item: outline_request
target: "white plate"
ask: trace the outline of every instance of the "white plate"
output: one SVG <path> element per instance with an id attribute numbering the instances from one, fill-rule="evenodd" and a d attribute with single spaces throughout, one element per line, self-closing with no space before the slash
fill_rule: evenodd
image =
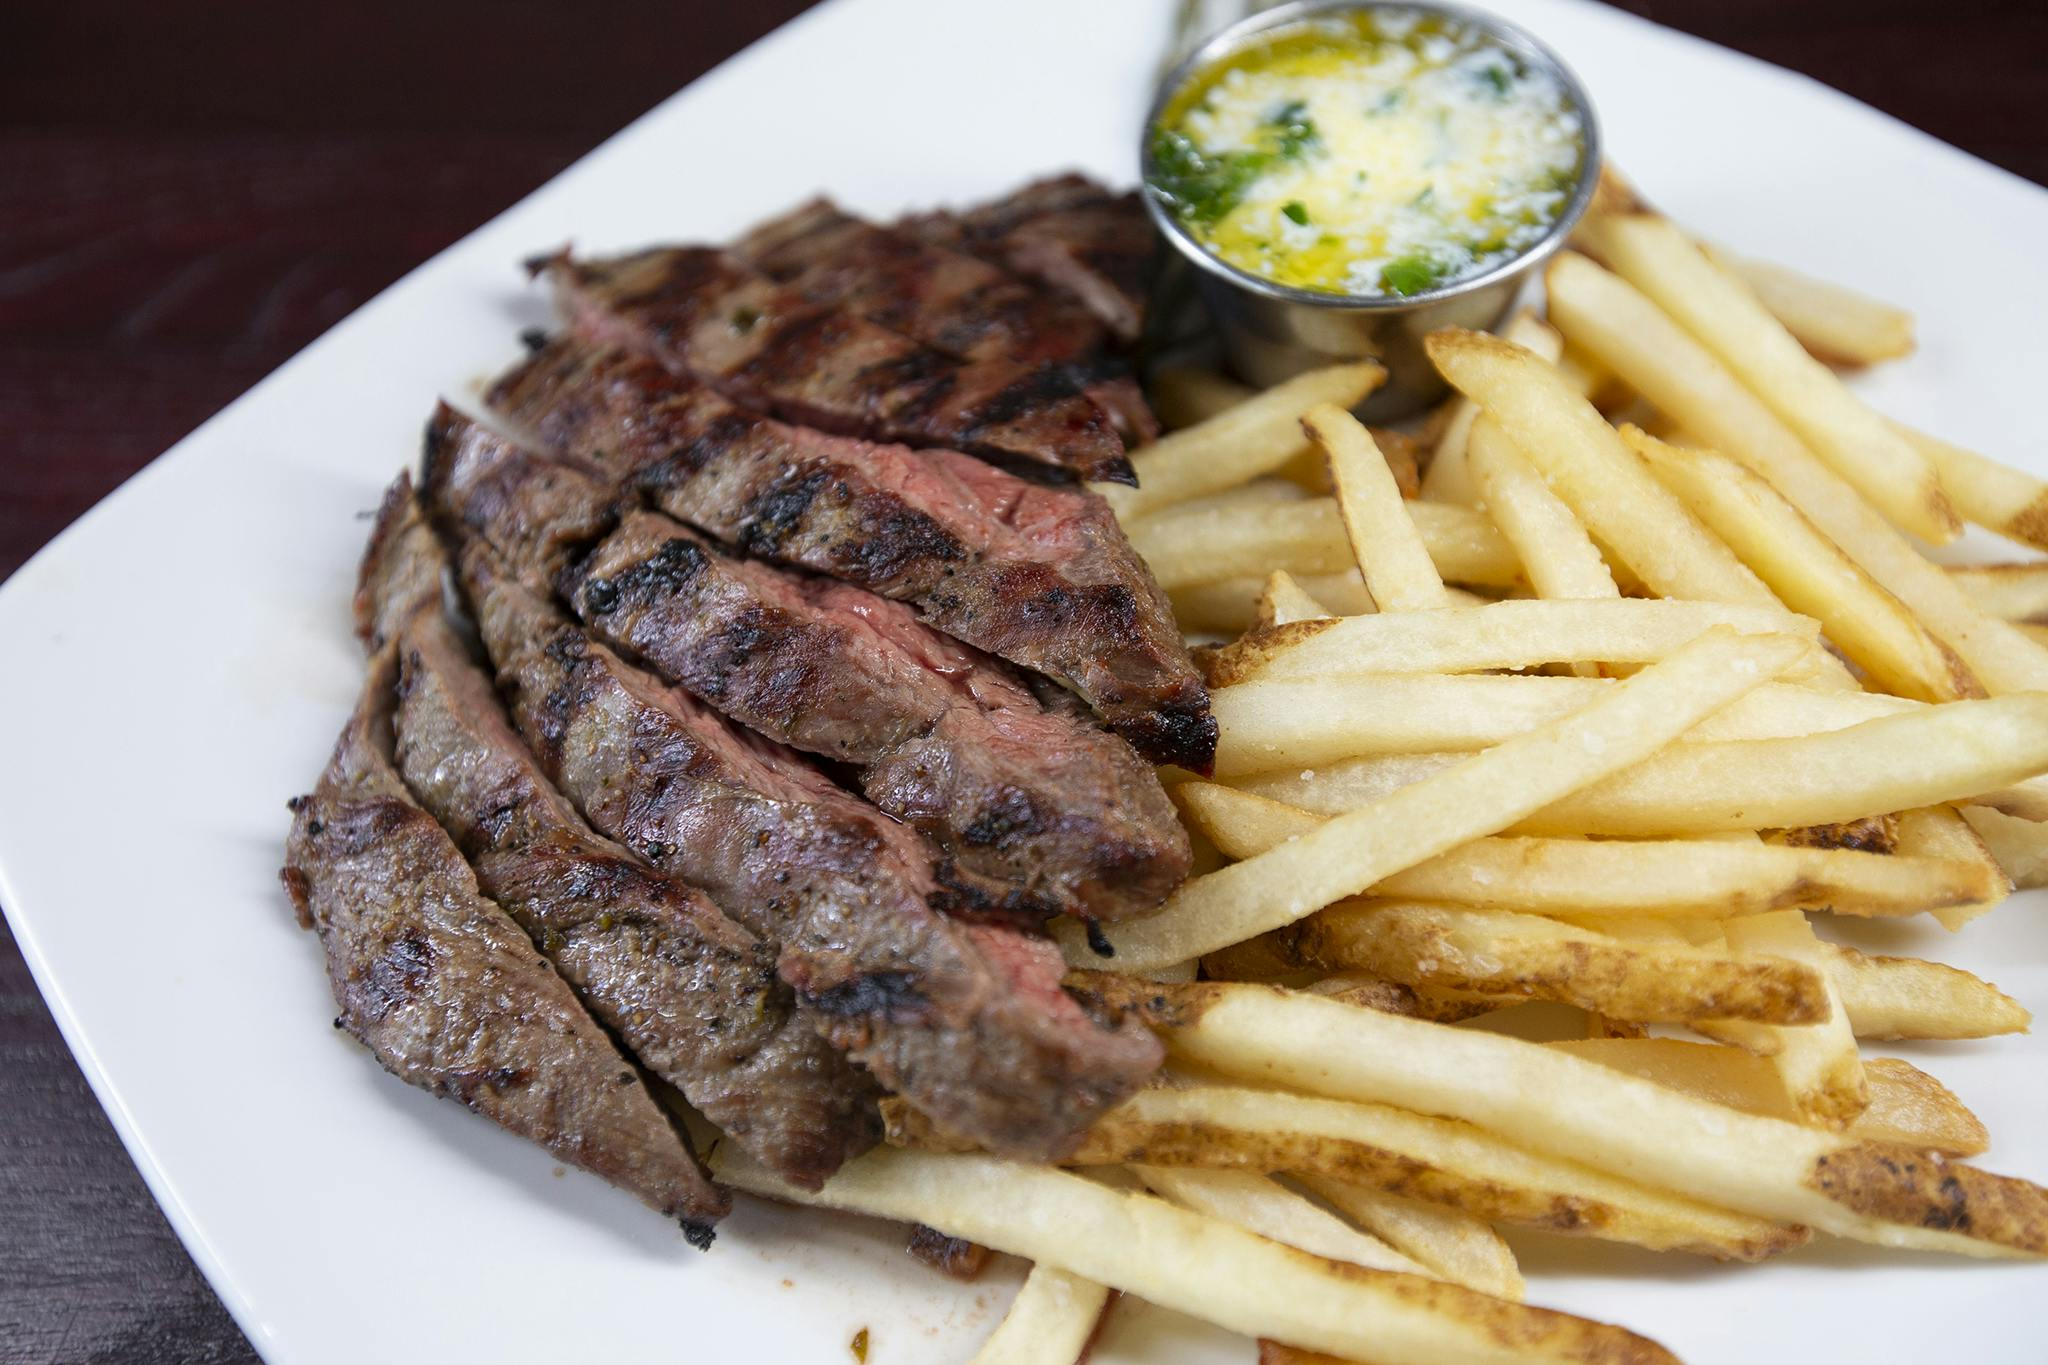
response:
<path id="1" fill-rule="evenodd" d="M 631 1201 L 454 1107 L 394 1082 L 334 1030 L 315 940 L 295 928 L 275 880 L 289 796 L 311 784 L 355 690 L 361 665 L 344 626 L 352 566 L 379 487 L 407 462 L 436 393 L 461 390 L 513 356 L 515 325 L 538 314 L 514 263 L 568 237 L 600 250 L 663 237 L 719 238 L 818 189 L 874 213 L 994 193 L 1035 173 L 1071 166 L 1128 181 L 1137 122 L 1172 7 L 1170 2 L 835 0 L 698 81 L 522 204 L 392 288 L 158 461 L 27 565 L 0 593 L 0 897 L 63 1031 L 172 1222 L 261 1353 L 282 1365 L 401 1360 L 841 1360 L 856 1328 L 869 1327 L 876 1365 L 963 1358 L 1001 1312 L 1010 1278 L 957 1287 L 907 1261 L 894 1230 L 750 1206 L 733 1216 L 708 1257 Z M 1884 408 L 2038 468 L 2040 319 L 2048 314 L 2048 195 L 1807 81 L 1608 10 L 1566 0 L 1501 5 L 1566 55 L 1596 93 L 1614 156 L 1655 198 L 1708 235 L 1896 298 L 1922 317 L 1922 353 L 1869 382 Z M 2039 1360 L 2038 1309 L 2048 1270 L 1816 1247 L 1756 1270 L 1551 1239 L 1522 1238 L 1533 1301 L 1628 1323 L 1697 1362 L 1915 1357 Z M 2048 1097 L 2040 1045 L 2014 1041 L 1901 1049 L 1949 1082 L 1997 1134 L 1994 1167 L 2048 1179 Z M 2048 916 L 2027 896 L 1953 941 L 1929 930 L 1904 936 L 2048 1006 Z M 1122 1312 L 1097 1360 L 1248 1360 L 1248 1347 L 1167 1314 Z"/>

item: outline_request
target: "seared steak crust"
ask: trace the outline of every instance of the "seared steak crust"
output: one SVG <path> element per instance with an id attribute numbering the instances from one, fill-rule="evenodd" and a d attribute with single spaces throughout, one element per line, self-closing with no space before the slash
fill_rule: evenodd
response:
<path id="1" fill-rule="evenodd" d="M 1085 478 L 1132 482 L 1131 469 L 1109 415 L 1079 391 L 1075 375 L 1066 368 L 1004 360 L 959 362 L 837 306 L 809 302 L 715 247 L 658 248 L 604 260 L 577 260 L 564 253 L 535 263 L 551 278 L 563 313 L 574 330 L 595 342 L 632 349 L 718 389 L 732 399 L 793 421 L 847 434 L 922 445 L 942 445 L 982 455 L 1048 465 Z"/>
<path id="2" fill-rule="evenodd" d="M 396 660 L 388 648 L 374 657 L 364 694 L 313 794 L 296 799 L 282 878 L 303 924 L 318 931 L 338 1012 L 335 1023 L 362 1041 L 393 1075 L 467 1107 L 629 1191 L 664 1214 L 681 1218 L 699 1240 L 729 1207 L 631 1065 L 515 923 L 486 898 L 452 840 L 413 799 L 393 766 L 390 746 Z"/>
<path id="3" fill-rule="evenodd" d="M 1157 236 L 1137 192 L 1114 194 L 1087 177 L 1071 174 L 1038 181 L 998 200 L 960 212 L 937 212 L 913 216 L 897 226 L 929 243 L 976 254 L 1077 299 L 1127 343 L 1143 333 L 1148 289 L 1158 243 Z"/>
<path id="4" fill-rule="evenodd" d="M 814 1190 L 847 1159 L 871 1146 L 879 1135 L 874 1083 L 830 1047 L 775 973 L 773 950 L 729 919 L 701 893 L 650 868 L 625 849 L 593 833 L 569 803 L 551 788 L 502 711 L 489 683 L 438 610 L 419 613 L 401 634 L 397 755 L 409 786 L 470 857 L 482 888 L 512 915 L 628 1049 L 735 1141 L 793 1182 Z"/>
<path id="5" fill-rule="evenodd" d="M 598 466 L 663 510 L 732 546 L 844 580 L 916 607 L 924 623 L 990 653 L 1051 676 L 1070 687 L 1146 758 L 1206 773 L 1214 760 L 1215 728 L 1206 691 L 1190 661 L 1165 599 L 1100 498 L 1083 490 L 1035 485 L 956 453 L 850 441 L 756 416 L 640 358 L 557 341 L 508 374 L 492 390 L 491 401 L 558 452 Z M 447 447 L 458 429 L 443 423 L 438 447 Z"/>
<path id="6" fill-rule="evenodd" d="M 1161 1060 L 1157 1041 L 1132 1023 L 1103 1029 L 1060 990 L 1061 959 L 1049 941 L 993 925 L 957 923 L 940 912 L 949 898 L 916 836 L 837 788 L 792 752 L 734 728 L 686 694 L 625 663 L 505 573 L 482 543 L 465 547 L 460 570 L 516 723 L 557 785 L 597 828 L 707 892 L 756 935 L 780 945 L 779 972 L 819 1016 L 827 1037 L 920 1109 L 1012 1156 L 1046 1159 L 1069 1151 L 1095 1116 L 1143 1082 Z"/>

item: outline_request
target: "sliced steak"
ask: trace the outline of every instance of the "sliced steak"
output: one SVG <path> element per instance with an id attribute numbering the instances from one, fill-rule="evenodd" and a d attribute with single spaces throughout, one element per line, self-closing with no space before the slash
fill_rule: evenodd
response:
<path id="1" fill-rule="evenodd" d="M 402 472 L 385 492 L 362 558 L 352 605 L 356 634 L 367 650 L 374 653 L 426 604 L 440 602 L 445 559 L 435 534 L 423 518 L 410 474 Z"/>
<path id="2" fill-rule="evenodd" d="M 1159 240 L 1137 191 L 1116 194 L 1084 176 L 1070 174 L 1035 182 L 1005 197 L 968 210 L 915 215 L 898 225 L 906 232 L 932 244 L 974 253 L 1077 299 L 1126 342 L 1135 342 L 1144 330 L 1146 302 Z"/>
<path id="3" fill-rule="evenodd" d="M 1215 727 L 1207 697 L 1164 598 L 1103 500 L 1084 490 L 1035 485 L 956 453 L 843 439 L 759 417 L 634 356 L 557 341 L 508 374 L 492 389 L 491 402 L 557 451 L 601 467 L 661 509 L 730 545 L 844 580 L 916 607 L 926 625 L 1068 685 L 1146 758 L 1207 773 L 1214 759 Z M 429 447 L 448 446 L 458 428 L 442 425 Z"/>
<path id="4" fill-rule="evenodd" d="M 1125 362 L 1106 354 L 1106 327 L 1086 308 L 1067 295 L 1039 289 L 984 259 L 852 216 L 822 198 L 753 229 L 732 247 L 737 256 L 810 302 L 840 306 L 955 358 L 973 361 L 1013 361 L 1070 366 L 1082 390 L 1110 414 L 1128 443 L 1156 438 L 1158 426 Z"/>
<path id="5" fill-rule="evenodd" d="M 505 716 L 487 680 L 438 610 L 419 613 L 400 635 L 399 764 L 410 787 L 470 857 L 482 889 L 518 921 L 593 1011 L 652 1073 L 672 1085 L 723 1132 L 793 1182 L 814 1190 L 846 1160 L 873 1145 L 880 1134 L 873 1082 L 830 1046 L 776 975 L 773 949 L 723 915 L 702 893 L 656 871 L 618 845 L 595 834 L 546 780 Z"/>
<path id="6" fill-rule="evenodd" d="M 590 340 L 639 352 L 740 402 L 794 422 L 881 440 L 952 447 L 979 455 L 1043 464 L 1090 480 L 1134 481 L 1111 416 L 1085 395 L 1068 367 L 1010 361 L 959 362 L 838 306 L 809 302 L 715 247 L 656 248 L 605 260 L 577 260 L 564 253 L 534 264 L 552 280 L 561 310 L 575 331 Z"/>
<path id="7" fill-rule="evenodd" d="M 483 894 L 456 845 L 412 797 L 392 764 L 391 723 L 397 667 L 392 649 L 374 657 L 364 694 L 313 794 L 296 799 L 282 879 L 303 924 L 318 931 L 338 1012 L 334 1023 L 361 1040 L 394 1076 L 451 1099 L 619 1186 L 665 1214 L 681 1218 L 701 1245 L 730 1203 L 699 1168 L 690 1149 L 624 1056 L 516 924 Z"/>
<path id="8" fill-rule="evenodd" d="M 506 573 L 480 541 L 464 548 L 460 571 L 516 722 L 556 784 L 597 828 L 709 894 L 755 934 L 780 945 L 779 972 L 820 1015 L 826 1036 L 918 1108 L 1014 1157 L 1042 1159 L 1068 1152 L 1097 1115 L 1143 1082 L 1161 1061 L 1158 1041 L 1128 1021 L 1104 1028 L 1060 988 L 1061 956 L 1048 940 L 1003 927 L 950 921 L 941 911 L 950 899 L 915 835 L 838 788 L 791 751 L 736 728 L 679 690 L 623 662 Z"/>

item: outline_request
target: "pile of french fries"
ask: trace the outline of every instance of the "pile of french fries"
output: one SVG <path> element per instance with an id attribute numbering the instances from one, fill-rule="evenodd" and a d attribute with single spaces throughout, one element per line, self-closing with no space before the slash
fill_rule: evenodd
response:
<path id="1" fill-rule="evenodd" d="M 1175 432 L 1136 456 L 1140 487 L 1103 489 L 1199 645 L 1221 731 L 1214 779 L 1165 774 L 1200 850 L 1197 873 L 1156 915 L 1064 937 L 1074 992 L 1108 1012 L 1137 1012 L 1170 1047 L 1164 1080 L 1103 1116 L 1065 1169 L 1026 1167 L 971 1151 L 909 1108 L 890 1109 L 890 1142 L 808 1196 L 720 1146 L 719 1176 L 771 1196 L 926 1224 L 1035 1262 L 981 1365 L 1073 1365 L 1114 1288 L 1260 1339 L 1264 1362 L 1665 1361 L 1667 1350 L 1624 1329 L 1522 1305 L 1523 1279 L 1495 1224 L 1756 1262 L 1820 1235 L 1985 1257 L 2048 1255 L 2048 1189 L 1963 1164 L 1989 1146 L 1984 1126 L 1937 1080 L 1904 1061 L 1864 1055 L 1861 1039 L 1970 1039 L 2025 1030 L 2029 1013 L 1985 980 L 1930 960 L 1863 955 L 1816 932 L 1816 918 L 1929 916 L 1956 930 L 2048 872 L 2048 562 L 1949 570 L 1922 553 L 1972 524 L 2048 549 L 2048 484 L 1879 417 L 1837 375 L 1910 350 L 1913 321 L 1899 310 L 1700 244 L 1610 178 L 1569 250 L 1547 268 L 1547 316 L 1518 315 L 1500 337 L 1447 329 L 1428 348 L 1456 395 L 1417 436 L 1368 430 L 1348 413 L 1381 377 L 1371 363 L 1320 370 L 1259 394 L 1198 370 L 1163 375 L 1156 396 Z M 1533 1001 L 1574 1036 L 1533 1042 L 1507 1012 Z"/>

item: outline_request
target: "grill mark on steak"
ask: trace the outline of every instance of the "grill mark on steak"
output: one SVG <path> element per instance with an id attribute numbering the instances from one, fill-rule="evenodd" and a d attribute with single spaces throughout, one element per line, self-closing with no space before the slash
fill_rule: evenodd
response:
<path id="1" fill-rule="evenodd" d="M 709 1225 L 729 1209 L 729 1198 L 708 1181 L 688 1145 L 611 1039 L 503 910 L 486 898 L 448 834 L 416 803 L 392 764 L 391 724 L 397 666 L 388 646 L 373 659 L 364 692 L 313 794 L 296 799 L 282 879 L 302 923 L 318 932 L 341 1026 L 364 1043 L 392 1075 L 465 1106 L 619 1186 L 692 1230 L 692 1241 L 709 1242 Z"/>
<path id="2" fill-rule="evenodd" d="M 731 250 L 750 265 L 811 303 L 841 307 L 959 360 L 1014 361 L 1058 367 L 1061 383 L 1042 390 L 1047 398 L 1081 391 L 1109 413 L 1128 443 L 1156 438 L 1159 428 L 1127 366 L 1104 352 L 1109 339 L 1106 328 L 1088 309 L 1066 295 L 1039 289 L 985 259 L 858 218 L 819 198 L 748 232 Z M 1030 393 L 1033 381 L 1029 377 L 1012 389 Z M 992 410 L 984 408 L 978 416 L 988 422 Z"/>
<path id="3" fill-rule="evenodd" d="M 957 361 L 838 306 L 811 302 L 751 270 L 736 257 L 711 247 L 658 248 L 604 260 L 577 260 L 564 253 L 534 263 L 553 283 L 561 310 L 573 330 L 594 341 L 633 350 L 716 388 L 734 400 L 790 420 L 838 432 L 912 444 L 951 446 L 994 458 L 1027 460 L 1090 479 L 1132 482 L 1133 475 L 1109 414 L 1078 391 L 1062 369 L 1005 360 Z M 1027 382 L 1035 383 L 1033 404 L 994 401 Z"/>
<path id="4" fill-rule="evenodd" d="M 1070 1151 L 1095 1116 L 1143 1082 L 1161 1061 L 1158 1041 L 1130 1022 L 1105 1029 L 1060 989 L 1061 957 L 1050 941 L 1001 927 L 952 921 L 939 912 L 948 897 L 915 835 L 831 784 L 790 750 L 734 728 L 692 698 L 627 664 L 517 582 L 482 543 L 469 544 L 459 566 L 514 719 L 555 784 L 598 829 L 708 893 L 755 934 L 781 946 L 777 969 L 805 1001 L 832 1009 L 819 1015 L 824 1035 L 920 1109 L 1012 1156 L 1044 1159 Z"/>
<path id="5" fill-rule="evenodd" d="M 472 861 L 481 887 L 523 927 L 594 1012 L 655 1075 L 672 1085 L 721 1130 L 785 1177 L 812 1190 L 849 1158 L 871 1147 L 880 1135 L 874 1085 L 826 1043 L 776 974 L 773 950 L 729 919 L 701 893 L 654 871 L 621 847 L 594 834 L 545 778 L 504 715 L 490 685 L 438 611 L 421 612 L 401 633 L 397 754 L 406 782 Z"/>
<path id="6" fill-rule="evenodd" d="M 1071 174 L 1038 181 L 998 200 L 963 211 L 913 215 L 897 225 L 899 230 L 935 246 L 970 252 L 1076 299 L 1126 343 L 1137 341 L 1144 329 L 1148 289 L 1158 247 L 1157 236 L 1137 192 L 1115 194 L 1085 177 Z"/>
<path id="7" fill-rule="evenodd" d="M 988 652 L 1067 684 L 1146 758 L 1207 773 L 1213 761 L 1215 733 L 1207 697 L 1161 592 L 1103 501 L 1085 490 L 1035 485 L 955 452 L 878 445 L 831 436 L 752 415 L 642 359 L 559 341 L 502 377 L 489 394 L 492 404 L 538 436 L 552 451 L 603 469 L 608 478 L 634 488 L 652 505 L 728 544 L 847 581 L 915 607 L 924 623 Z"/>

